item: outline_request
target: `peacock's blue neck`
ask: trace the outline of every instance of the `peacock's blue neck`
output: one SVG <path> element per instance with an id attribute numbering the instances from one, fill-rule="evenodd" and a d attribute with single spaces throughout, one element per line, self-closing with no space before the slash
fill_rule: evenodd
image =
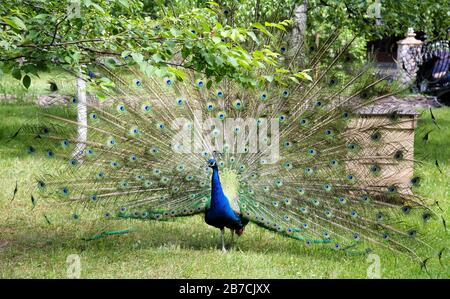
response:
<path id="1" fill-rule="evenodd" d="M 223 192 L 222 186 L 220 181 L 218 168 L 214 166 L 211 182 L 212 182 L 211 187 L 212 185 L 211 194 L 211 202 L 210 209 L 219 209 L 227 207 L 229 203 L 226 197 Z"/>
<path id="2" fill-rule="evenodd" d="M 212 181 L 211 192 L 211 200 L 210 205 L 205 214 L 205 219 L 206 223 L 215 227 L 222 229 L 225 227 L 236 230 L 242 229 L 245 224 L 243 224 L 241 217 L 233 210 L 227 196 L 224 192 L 219 178 L 219 172 L 217 167 L 213 167 Z M 227 181 L 225 176 L 225 190 L 227 190 Z"/>

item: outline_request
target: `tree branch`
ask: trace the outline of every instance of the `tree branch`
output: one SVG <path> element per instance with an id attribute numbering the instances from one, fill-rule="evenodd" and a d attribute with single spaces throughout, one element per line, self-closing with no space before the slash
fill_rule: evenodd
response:
<path id="1" fill-rule="evenodd" d="M 91 52 L 103 55 L 122 56 L 121 55 L 120 53 L 105 51 L 94 49 L 82 46 L 79 47 L 82 49 Z"/>
<path id="2" fill-rule="evenodd" d="M 67 14 L 65 15 L 64 15 L 62 19 L 58 22 L 57 22 L 55 26 L 53 35 L 52 40 L 50 44 L 50 46 L 53 45 L 56 38 L 59 25 L 67 18 Z"/>
<path id="3" fill-rule="evenodd" d="M 26 57 L 25 55 L 21 55 L 19 56 L 12 57 L 6 58 L 0 58 L 0 61 L 9 61 L 17 59 Z"/>
<path id="4" fill-rule="evenodd" d="M 24 45 L 20 45 L 19 47 L 26 48 L 45 48 L 62 46 L 69 45 L 87 43 L 92 42 L 94 43 L 99 42 L 103 42 L 106 40 L 97 38 L 95 39 L 89 39 L 72 41 L 62 42 L 50 44 L 39 45 L 39 46 L 35 44 Z"/>

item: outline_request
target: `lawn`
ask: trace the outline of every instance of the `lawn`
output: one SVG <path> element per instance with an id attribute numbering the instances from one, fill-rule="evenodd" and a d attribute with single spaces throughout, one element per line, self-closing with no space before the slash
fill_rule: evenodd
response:
<path id="1" fill-rule="evenodd" d="M 23 154 L 15 153 L 27 143 L 21 136 L 6 144 L 7 137 L 11 136 L 21 124 L 29 124 L 38 109 L 26 99 L 18 102 L 0 105 L 0 178 L 0 278 L 67 278 L 68 256 L 74 254 L 80 256 L 81 268 L 80 278 L 365 278 L 371 262 L 366 255 L 348 255 L 342 252 L 332 252 L 319 246 L 307 246 L 300 242 L 282 237 L 250 224 L 243 236 L 238 239 L 234 249 L 224 254 L 219 249 L 219 231 L 205 224 L 200 216 L 179 219 L 168 222 L 125 220 L 108 222 L 108 229 L 133 229 L 130 234 L 111 236 L 92 241 L 83 241 L 82 237 L 93 235 L 105 228 L 103 223 L 87 222 L 48 223 L 43 215 L 55 214 L 55 210 L 39 203 L 34 207 L 26 188 L 34 183 L 33 177 L 43 166 L 43 162 Z M 415 172 L 424 179 L 415 192 L 438 200 L 446 218 L 450 218 L 450 108 L 432 110 L 441 129 L 433 124 L 428 110 L 423 110 L 417 129 L 415 145 L 416 154 L 425 158 L 425 163 L 416 165 Z M 375 253 L 380 256 L 381 278 L 426 278 L 430 276 L 407 257 L 376 248 Z M 443 259 L 445 267 L 441 267 L 436 259 L 429 260 L 428 269 L 432 277 L 449 278 L 450 251 L 446 251 Z M 14 92 L 26 96 L 19 86 L 11 88 L 12 83 L 2 85 L 6 93 Z M 450 239 L 438 222 L 433 229 L 437 237 Z M 429 135 L 428 145 L 422 139 L 423 133 L 433 130 Z M 34 94 L 41 92 L 38 86 L 31 86 Z M 15 199 L 11 201 L 17 181 L 18 189 Z M 437 158 L 442 175 L 434 164 Z"/>

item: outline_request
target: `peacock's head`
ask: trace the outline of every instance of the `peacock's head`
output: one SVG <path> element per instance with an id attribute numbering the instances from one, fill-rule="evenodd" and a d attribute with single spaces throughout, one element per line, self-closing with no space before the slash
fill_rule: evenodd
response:
<path id="1" fill-rule="evenodd" d="M 215 159 L 214 158 L 210 158 L 207 162 L 209 167 L 214 168 L 212 169 L 217 168 L 217 164 Z"/>

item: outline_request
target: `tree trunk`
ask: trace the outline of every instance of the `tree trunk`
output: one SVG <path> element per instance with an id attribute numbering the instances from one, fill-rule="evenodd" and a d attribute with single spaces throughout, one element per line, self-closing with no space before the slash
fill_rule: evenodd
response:
<path id="1" fill-rule="evenodd" d="M 291 43 L 291 55 L 292 59 L 296 59 L 300 52 L 303 45 L 304 37 L 306 32 L 307 24 L 307 2 L 306 0 L 302 3 L 298 4 L 294 7 L 293 16 L 294 22 L 292 31 L 291 36 L 290 45 Z"/>
<path id="2" fill-rule="evenodd" d="M 87 106 L 86 85 L 86 81 L 82 77 L 82 72 L 80 67 L 79 75 L 76 79 L 77 93 L 77 98 L 78 102 L 77 107 L 77 120 L 78 126 L 77 131 L 78 129 L 77 136 L 77 144 L 73 152 L 73 157 L 79 160 L 82 160 L 83 152 L 85 150 L 87 138 Z"/>

